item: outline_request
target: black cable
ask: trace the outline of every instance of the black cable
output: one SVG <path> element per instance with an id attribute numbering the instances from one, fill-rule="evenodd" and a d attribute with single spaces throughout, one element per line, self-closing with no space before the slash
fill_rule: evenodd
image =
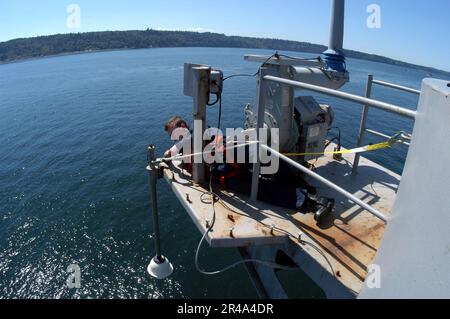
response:
<path id="1" fill-rule="evenodd" d="M 266 63 L 274 57 L 278 58 L 279 60 L 279 56 L 278 51 L 277 51 L 267 59 L 262 64 L 256 73 L 252 75 L 248 74 L 237 74 L 229 76 L 224 78 L 223 81 L 224 82 L 229 79 L 235 77 L 242 77 L 246 76 L 250 77 L 254 77 L 258 75 L 261 67 L 264 67 Z M 219 103 L 219 106 L 218 123 L 217 127 L 220 131 L 221 127 L 222 107 L 222 93 L 217 93 L 217 100 L 213 103 L 207 105 L 211 106 L 216 104 Z M 222 91 L 223 88 L 218 85 L 219 89 L 219 92 L 223 92 Z"/>
<path id="2" fill-rule="evenodd" d="M 219 103 L 218 120 L 217 129 L 221 130 L 221 126 L 222 110 L 222 93 L 223 87 L 222 87 L 216 83 L 219 89 L 219 93 L 215 94 L 217 95 L 217 100 L 215 103 L 215 104 Z"/>
<path id="3" fill-rule="evenodd" d="M 271 59 L 276 57 L 279 61 L 280 57 L 284 57 L 295 60 L 302 61 L 311 61 L 316 60 L 321 61 L 321 57 L 320 56 L 316 58 L 303 58 L 293 57 L 283 54 L 279 54 L 277 50 L 276 52 L 266 59 L 261 65 L 258 69 L 256 73 L 252 74 L 235 74 L 224 78 L 223 81 L 224 82 L 229 79 L 236 77 L 254 77 L 258 75 L 261 67 L 264 67 Z M 207 104 L 210 106 L 214 105 L 218 103 L 219 103 L 219 108 L 218 123 L 217 128 L 220 129 L 221 127 L 222 105 L 222 95 L 223 94 L 219 93 L 215 102 L 211 104 Z M 219 85 L 219 91 L 222 92 L 222 89 Z"/>
<path id="4" fill-rule="evenodd" d="M 235 74 L 224 78 L 223 81 L 225 81 L 231 78 L 238 77 L 254 77 L 258 74 Z"/>
<path id="5" fill-rule="evenodd" d="M 334 130 L 335 128 L 338 132 L 338 147 L 340 148 L 342 146 L 341 141 L 341 129 L 338 127 L 334 127 Z"/>
<path id="6" fill-rule="evenodd" d="M 312 61 L 316 60 L 320 62 L 321 61 L 321 57 L 319 56 L 315 58 L 302 58 L 294 57 L 287 55 L 283 54 L 279 54 L 280 57 L 284 57 L 290 59 L 300 61 Z"/>
<path id="7" fill-rule="evenodd" d="M 259 74 L 260 70 L 260 68 L 265 66 L 267 62 L 268 62 L 274 57 L 278 59 L 280 58 L 279 53 L 278 55 L 278 51 L 277 51 L 266 60 L 261 65 L 257 72 L 256 71 L 255 76 Z"/>
<path id="8" fill-rule="evenodd" d="M 208 106 L 213 106 L 217 104 L 219 102 L 220 98 L 220 94 L 216 94 L 218 93 L 214 94 L 216 95 L 216 100 L 212 103 L 207 103 Z"/>
<path id="9" fill-rule="evenodd" d="M 213 229 L 216 221 L 215 198 L 216 194 L 214 192 L 212 185 L 212 180 L 213 170 L 211 166 L 210 170 L 209 189 L 209 193 L 211 197 L 211 202 L 213 213 L 212 219 L 211 223 L 204 234 L 197 247 L 195 254 L 195 264 L 197 271 L 205 275 L 217 275 L 221 273 L 225 272 L 238 266 L 239 265 L 250 263 L 257 264 L 276 269 L 282 270 L 295 271 L 299 269 L 298 267 L 289 267 L 285 266 L 272 262 L 265 261 L 256 259 L 243 259 L 234 263 L 231 265 L 222 269 L 215 271 L 206 271 L 200 268 L 199 263 L 199 255 L 200 249 L 207 236 Z M 217 198 L 220 200 L 220 197 Z"/>
<path id="10" fill-rule="evenodd" d="M 218 194 L 213 191 L 212 186 L 212 181 L 210 178 L 210 188 L 209 192 L 203 193 L 200 198 L 203 204 L 213 204 L 213 220 L 209 232 L 211 231 L 215 223 L 215 210 L 214 203 L 217 202 L 221 204 L 224 208 L 237 215 L 242 216 L 246 218 L 250 218 L 250 217 L 239 212 L 229 207 L 221 198 Z M 308 245 L 318 252 L 324 259 L 327 263 L 330 268 L 332 274 L 335 276 L 335 272 L 331 263 L 323 251 L 316 245 L 308 241 L 300 240 L 300 243 L 304 245 Z M 299 238 L 295 236 L 290 232 L 275 226 L 270 226 L 261 221 L 255 220 L 258 223 L 267 228 L 272 228 L 277 231 L 286 235 L 294 240 L 298 240 Z M 204 195 L 208 194 L 211 198 L 211 202 L 204 201 Z M 290 270 L 297 270 L 291 268 Z"/>
<path id="11" fill-rule="evenodd" d="M 267 59 L 261 66 L 262 67 L 270 60 L 274 57 L 278 59 L 281 57 L 289 58 L 290 59 L 300 61 L 312 61 L 316 60 L 320 62 L 322 61 L 322 58 L 319 56 L 315 58 L 302 58 L 294 57 L 276 52 Z M 236 77 L 254 77 L 258 75 L 259 71 L 259 69 L 256 73 L 252 74 L 245 74 L 247 73 L 240 74 L 236 74 L 225 77 L 223 81 Z"/>
<path id="12" fill-rule="evenodd" d="M 338 146 L 340 147 L 342 146 L 341 141 L 341 129 L 338 127 L 332 127 L 331 129 L 330 127 L 330 132 L 332 129 L 336 129 L 338 131 L 338 135 L 330 140 L 328 142 L 326 145 L 327 148 L 332 142 L 337 142 Z"/>
<path id="13" fill-rule="evenodd" d="M 256 73 L 252 74 L 237 74 L 229 76 L 224 78 L 223 81 L 225 81 L 231 78 L 236 77 L 254 77 L 258 75 L 259 73 L 259 67 L 258 70 Z M 267 59 L 262 63 L 260 67 L 264 67 L 266 63 L 270 61 L 273 57 L 277 57 L 278 60 L 280 56 L 277 51 L 273 54 Z"/>
<path id="14" fill-rule="evenodd" d="M 222 96 L 221 93 L 218 97 L 219 102 L 219 106 L 218 123 L 217 127 L 220 131 L 221 129 L 221 125 L 222 109 Z"/>

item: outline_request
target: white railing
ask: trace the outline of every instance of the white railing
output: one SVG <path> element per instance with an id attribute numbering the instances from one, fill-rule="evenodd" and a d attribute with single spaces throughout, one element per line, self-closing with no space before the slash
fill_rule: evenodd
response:
<path id="1" fill-rule="evenodd" d="M 258 81 L 258 89 L 256 103 L 258 116 L 257 121 L 257 133 L 263 126 L 263 120 L 265 112 L 265 102 L 267 82 L 273 82 L 292 87 L 311 91 L 346 100 L 364 105 L 363 120 L 361 126 L 362 131 L 366 133 L 366 125 L 369 106 L 412 119 L 416 118 L 416 112 L 406 108 L 376 100 L 370 98 L 373 81 L 373 77 L 369 76 L 368 88 L 366 97 L 355 95 L 310 84 L 266 75 L 266 68 L 261 68 Z M 388 217 L 376 209 L 361 200 L 341 187 L 321 176 L 266 145 L 259 143 L 258 148 L 257 156 L 259 156 L 259 150 L 262 148 L 315 179 L 324 185 L 333 189 L 373 215 L 385 222 L 388 222 Z M 256 201 L 258 196 L 260 171 L 259 157 L 254 165 L 253 172 L 251 199 Z M 396 88 L 404 91 L 417 93 L 417 91 L 385 82 L 378 81 L 378 84 Z M 364 134 L 360 135 L 360 141 L 362 144 Z"/>
<path id="2" fill-rule="evenodd" d="M 379 80 L 375 80 L 372 75 L 368 75 L 368 78 L 366 88 L 366 98 L 371 98 L 373 85 L 374 84 L 413 94 L 420 95 L 421 92 L 418 90 Z M 367 129 L 368 114 L 371 105 L 365 104 L 362 113 L 359 134 L 357 143 L 357 147 L 360 147 L 365 144 L 365 137 L 366 133 L 385 138 L 387 137 L 387 135 L 377 131 L 369 129 Z M 359 168 L 360 154 L 356 154 L 353 165 L 353 174 L 357 174 L 358 168 Z M 406 142 L 402 142 L 403 145 L 410 146 L 410 144 Z"/>

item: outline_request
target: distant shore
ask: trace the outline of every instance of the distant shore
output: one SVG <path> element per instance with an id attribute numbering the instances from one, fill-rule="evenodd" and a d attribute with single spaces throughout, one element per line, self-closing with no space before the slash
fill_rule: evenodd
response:
<path id="1" fill-rule="evenodd" d="M 49 55 L 32 57 L 27 58 L 23 58 L 10 61 L 0 61 L 0 65 L 4 65 L 11 64 L 27 62 L 31 61 L 40 60 L 51 58 L 62 57 L 67 56 L 78 55 L 94 53 L 107 52 L 122 51 L 133 50 L 135 49 L 106 49 L 104 50 L 92 50 L 78 51 L 61 53 Z"/>
<path id="2" fill-rule="evenodd" d="M 144 31 L 112 31 L 79 33 L 61 34 L 28 38 L 16 39 L 0 43 L 0 65 L 16 63 L 45 58 L 80 54 L 137 49 L 164 48 L 195 47 L 213 48 L 213 47 L 253 49 L 281 50 L 316 54 L 320 54 L 326 50 L 326 46 L 310 43 L 276 39 L 258 38 L 234 36 L 228 36 L 216 33 L 203 33 L 184 31 L 163 31 L 148 29 Z M 345 55 L 350 58 L 382 63 L 422 70 L 431 74 L 437 73 L 450 76 L 450 72 L 434 68 L 405 62 L 382 56 L 351 50 L 344 50 Z"/>

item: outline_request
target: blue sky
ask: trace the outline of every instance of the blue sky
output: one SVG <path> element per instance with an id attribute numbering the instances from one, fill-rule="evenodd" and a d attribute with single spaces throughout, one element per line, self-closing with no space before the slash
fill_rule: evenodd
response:
<path id="1" fill-rule="evenodd" d="M 278 38 L 327 44 L 329 25 L 330 0 L 281 0 L 277 1 L 259 0 L 235 0 L 217 1 L 195 0 L 190 1 L 178 0 L 64 0 L 0 0 L 0 42 L 15 38 L 71 32 L 66 26 L 67 14 L 66 9 L 69 4 L 78 4 L 81 9 L 81 27 L 74 32 L 114 30 L 144 29 L 148 27 L 157 29 L 209 31 L 235 35 Z M 346 0 L 346 21 L 345 48 L 383 55 L 409 62 L 435 67 L 450 71 L 450 43 L 448 33 L 450 29 L 450 0 Z M 381 29 L 368 29 L 366 22 L 369 15 L 366 11 L 368 5 L 374 3 L 381 7 Z"/>

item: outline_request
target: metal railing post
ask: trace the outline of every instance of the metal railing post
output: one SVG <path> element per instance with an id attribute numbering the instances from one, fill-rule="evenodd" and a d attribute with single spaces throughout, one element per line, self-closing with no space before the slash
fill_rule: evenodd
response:
<path id="1" fill-rule="evenodd" d="M 257 83 L 257 91 L 255 104 L 257 113 L 257 122 L 256 133 L 257 141 L 261 140 L 260 139 L 260 129 L 264 128 L 265 109 L 267 90 L 267 84 L 264 78 L 267 72 L 267 68 L 261 67 L 259 71 L 259 77 Z M 251 201 L 257 201 L 259 189 L 259 181 L 261 168 L 260 157 L 260 143 L 256 143 L 255 148 L 255 155 L 253 167 L 252 183 L 251 192 Z"/>
<path id="2" fill-rule="evenodd" d="M 173 271 L 173 267 L 169 260 L 162 255 L 161 246 L 159 221 L 157 199 L 157 183 L 159 172 L 159 167 L 156 163 L 155 147 L 156 146 L 152 145 L 148 147 L 148 163 L 147 170 L 149 173 L 150 183 L 150 187 L 152 203 L 152 216 L 153 222 L 154 242 L 156 254 L 148 266 L 147 270 L 150 275 L 158 279 L 162 279 L 166 278 L 171 275 Z"/>
<path id="3" fill-rule="evenodd" d="M 358 140 L 357 145 L 357 147 L 361 147 L 364 143 L 368 117 L 369 107 L 368 105 L 364 105 L 361 120 Z M 371 97 L 373 82 L 373 75 L 369 74 L 368 77 L 366 88 L 365 96 L 366 98 L 370 98 Z M 352 172 L 352 174 L 357 174 L 358 170 L 359 163 L 361 155 L 359 153 L 355 155 Z"/>
<path id="4" fill-rule="evenodd" d="M 211 69 L 207 67 L 193 67 L 194 82 L 195 84 L 193 90 L 193 107 L 194 129 L 193 139 L 194 149 L 194 153 L 199 154 L 204 151 L 205 144 L 203 138 L 206 127 L 206 107 L 208 102 L 210 78 Z M 197 155 L 192 159 L 193 163 L 192 174 L 194 183 L 200 184 L 205 182 L 205 164 L 203 160 L 203 155 Z"/>
<path id="5" fill-rule="evenodd" d="M 161 252 L 160 235 L 159 221 L 157 199 L 157 189 L 158 169 L 154 162 L 156 160 L 155 151 L 155 146 L 151 145 L 148 149 L 148 154 L 149 164 L 148 168 L 150 180 L 150 186 L 152 205 L 152 215 L 154 235 L 154 241 L 155 245 L 156 257 L 159 261 L 163 261 L 163 257 Z"/>

